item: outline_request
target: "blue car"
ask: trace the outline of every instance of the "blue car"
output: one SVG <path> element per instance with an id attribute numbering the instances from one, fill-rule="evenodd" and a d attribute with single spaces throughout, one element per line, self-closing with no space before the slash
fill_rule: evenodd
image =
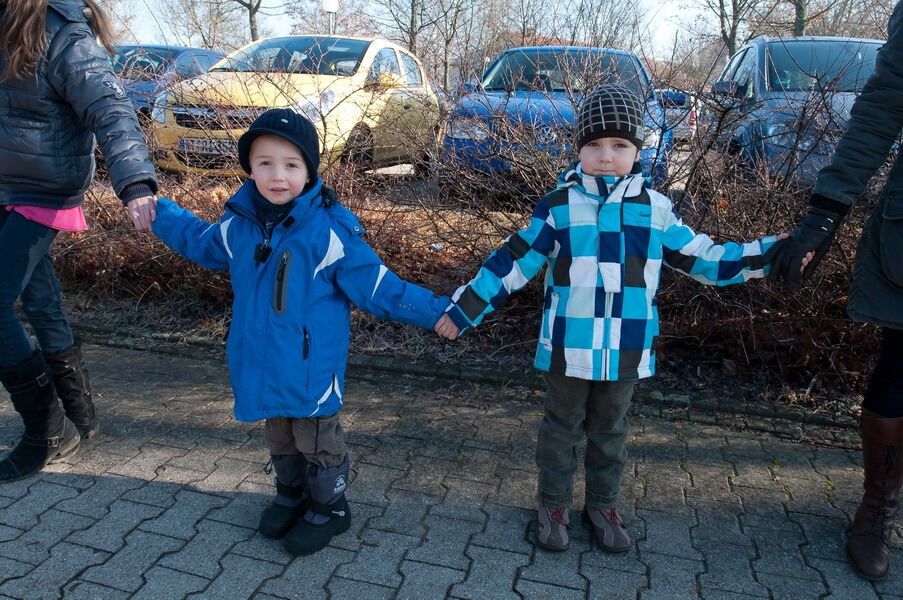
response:
<path id="1" fill-rule="evenodd" d="M 808 36 L 804 37 L 774 38 L 761 36 L 752 40 L 733 56 L 711 88 L 708 130 L 714 145 L 728 156 L 732 164 L 742 167 L 742 172 L 750 176 L 767 175 L 774 181 L 782 181 L 795 188 L 806 189 L 813 184 L 820 169 L 827 164 L 845 128 L 853 101 L 874 70 L 877 53 L 883 42 L 878 40 Z"/>
<path id="2" fill-rule="evenodd" d="M 122 45 L 114 48 L 115 52 L 113 60 L 114 71 L 122 83 L 126 93 L 132 101 L 139 114 L 149 118 L 151 107 L 154 97 L 171 84 L 197 75 L 206 71 L 224 57 L 224 53 L 203 49 L 177 46 L 159 45 Z"/>
<path id="3" fill-rule="evenodd" d="M 673 143 L 673 132 L 664 127 L 664 114 L 652 87 L 649 74 L 635 54 L 626 51 L 588 47 L 543 47 L 515 47 L 504 52 L 491 63 L 477 85 L 465 86 L 466 93 L 459 98 L 451 110 L 443 141 L 440 184 L 460 185 L 461 181 L 481 177 L 490 182 L 499 178 L 543 180 L 532 186 L 534 193 L 539 185 L 547 189 L 560 169 L 576 157 L 576 150 L 572 148 L 573 126 L 583 95 L 602 83 L 619 83 L 633 89 L 640 98 L 646 101 L 646 137 L 641 156 L 642 167 L 652 178 L 653 186 L 660 186 L 668 176 L 668 164 Z"/>

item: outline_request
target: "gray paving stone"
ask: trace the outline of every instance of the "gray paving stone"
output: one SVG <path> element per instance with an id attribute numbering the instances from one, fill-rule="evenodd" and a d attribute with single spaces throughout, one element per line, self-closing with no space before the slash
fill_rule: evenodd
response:
<path id="1" fill-rule="evenodd" d="M 396 600 L 423 600 L 427 598 L 443 598 L 447 596 L 451 586 L 464 580 L 467 572 L 409 560 L 404 560 L 401 565 L 400 570 L 404 579 L 396 595 Z"/>
<path id="2" fill-rule="evenodd" d="M 524 579 L 519 579 L 515 585 L 515 591 L 524 598 L 531 598 L 535 599 L 546 598 L 553 598 L 557 600 L 582 600 L 586 597 L 586 593 L 583 588 L 586 584 L 580 589 L 575 589 Z"/>
<path id="3" fill-rule="evenodd" d="M 387 587 L 383 585 L 342 578 L 343 577 L 334 577 L 327 586 L 332 598 L 363 598 L 376 600 L 383 599 L 388 600 L 394 598 L 397 590 L 393 587 Z"/>
<path id="4" fill-rule="evenodd" d="M 201 591 L 211 583 L 208 579 L 164 567 L 156 566 L 143 575 L 146 581 L 131 598 L 131 600 L 181 600 L 189 594 Z"/>
<path id="5" fill-rule="evenodd" d="M 215 508 L 208 513 L 206 519 L 219 521 L 242 527 L 254 528 L 258 526 L 261 513 L 272 501 L 275 496 L 275 487 L 272 495 L 267 495 L 251 493 L 239 493 L 229 500 L 227 504 L 219 508 Z"/>
<path id="6" fill-rule="evenodd" d="M 392 489 L 386 493 L 389 501 L 382 515 L 371 519 L 368 524 L 368 528 L 420 537 L 426 533 L 423 521 L 430 504 L 437 502 L 437 497 L 401 490 Z"/>
<path id="7" fill-rule="evenodd" d="M 645 522 L 645 538 L 636 542 L 641 553 L 650 552 L 684 558 L 691 558 L 702 559 L 702 554 L 692 546 L 691 528 L 696 525 L 696 517 L 689 517 L 663 512 L 648 510 L 637 510 L 637 514 Z"/>
<path id="8" fill-rule="evenodd" d="M 808 562 L 821 573 L 827 583 L 830 594 L 828 598 L 840 599 L 855 598 L 859 600 L 877 600 L 879 596 L 876 593 L 871 583 L 857 575 L 847 560 L 829 560 L 814 558 Z M 842 554 L 837 556 L 842 559 Z"/>
<path id="9" fill-rule="evenodd" d="M 766 587 L 756 581 L 752 566 L 752 560 L 756 559 L 758 555 L 755 548 L 745 545 L 738 546 L 714 541 L 707 542 L 702 548 L 705 556 L 706 570 L 697 577 L 707 599 L 711 593 L 727 592 L 765 598 L 769 597 L 769 592 Z"/>
<path id="10" fill-rule="evenodd" d="M 74 497 L 79 493 L 71 487 L 37 481 L 28 489 L 28 493 L 9 506 L 3 509 L 2 516 L 2 524 L 20 529 L 26 529 L 34 526 L 45 511 L 62 501 Z"/>
<path id="11" fill-rule="evenodd" d="M 111 552 L 115 552 L 123 546 L 129 533 L 136 529 L 144 520 L 155 517 L 162 512 L 160 508 L 128 501 L 120 500 L 112 504 L 107 514 L 92 526 L 84 530 L 75 532 L 69 537 L 69 541 L 90 547 Z"/>
<path id="12" fill-rule="evenodd" d="M 472 522 L 455 520 L 434 516 L 425 518 L 426 531 L 419 546 L 411 549 L 406 555 L 406 559 L 459 570 L 466 570 L 470 565 L 470 560 L 465 554 L 465 550 L 472 536 L 482 530 L 481 524 Z"/>
<path id="13" fill-rule="evenodd" d="M 384 507 L 374 506 L 350 502 L 351 524 L 349 531 L 344 534 L 333 537 L 330 543 L 331 546 L 355 552 L 359 550 L 362 546 L 371 543 L 376 543 L 377 539 L 367 539 L 379 536 L 374 529 L 369 530 L 367 538 L 363 537 L 364 532 L 372 520 L 386 512 Z"/>
<path id="14" fill-rule="evenodd" d="M 497 490 L 497 486 L 468 480 L 446 477 L 443 484 L 446 489 L 445 495 L 441 503 L 431 506 L 428 512 L 432 516 L 437 516 L 481 523 L 486 523 L 487 515 L 480 509 L 485 503 L 487 498 Z"/>
<path id="15" fill-rule="evenodd" d="M 354 559 L 355 554 L 351 552 L 332 547 L 327 547 L 314 555 L 303 557 L 298 557 L 291 562 L 280 575 L 265 582 L 261 589 L 262 592 L 284 598 L 297 598 L 301 581 L 303 581 L 304 599 L 312 599 L 327 598 L 326 589 L 327 582 L 332 578 L 335 571 L 339 566 L 348 563 Z"/>
<path id="16" fill-rule="evenodd" d="M 652 510 L 690 517 L 693 513 L 691 508 L 686 505 L 684 493 L 685 488 L 690 486 L 690 479 L 677 465 L 664 466 L 658 463 L 643 463 L 637 465 L 638 475 L 645 488 L 645 494 L 637 500 L 637 509 Z"/>
<path id="17" fill-rule="evenodd" d="M 15 539 L 21 536 L 25 530 L 16 528 L 10 527 L 0 524 L 0 542 L 4 542 Z"/>
<path id="18" fill-rule="evenodd" d="M 645 574 L 609 569 L 603 571 L 592 569 L 588 571 L 585 569 L 581 571 L 589 580 L 587 597 L 596 600 L 619 600 L 636 598 L 639 591 L 648 585 L 648 580 Z"/>
<path id="19" fill-rule="evenodd" d="M 387 494 L 389 489 L 394 481 L 404 476 L 404 470 L 386 468 L 381 466 L 362 463 L 358 463 L 356 475 L 349 486 L 348 498 L 357 502 L 378 505 L 386 505 L 389 501 Z"/>
<path id="20" fill-rule="evenodd" d="M 785 507 L 789 500 L 789 496 L 782 491 L 767 490 L 759 488 L 736 488 L 743 502 L 744 514 L 740 516 L 741 526 L 746 527 L 753 527 L 793 533 L 800 531 L 800 527 L 789 519 Z"/>
<path id="21" fill-rule="evenodd" d="M 831 560 L 836 560 L 845 556 L 844 541 L 843 536 L 848 524 L 845 520 L 833 519 L 810 515 L 800 514 L 795 514 L 791 517 L 802 529 L 806 542 L 801 548 L 803 555 L 809 559 L 816 558 Z"/>
<path id="22" fill-rule="evenodd" d="M 567 552 L 549 552 L 536 547 L 528 565 L 520 569 L 518 575 L 518 581 L 528 580 L 535 583 L 548 584 L 576 590 L 585 590 L 588 584 L 586 578 L 582 576 L 579 569 L 583 553 L 590 550 L 589 538 L 585 537 L 581 539 L 571 536 L 570 544 Z"/>
<path id="23" fill-rule="evenodd" d="M 233 554 L 225 557 L 222 561 L 222 572 L 202 593 L 189 595 L 187 598 L 194 600 L 218 600 L 226 598 L 233 600 L 238 600 L 251 597 L 264 581 L 280 573 L 284 567 L 279 565 Z"/>
<path id="24" fill-rule="evenodd" d="M 50 558 L 28 572 L 22 577 L 9 580 L 0 585 L 0 593 L 5 594 L 18 600 L 45 600 L 58 597 L 60 588 L 72 579 L 87 567 L 100 563 L 106 559 L 108 555 L 85 547 L 64 543 L 60 543 L 52 548 Z"/>
<path id="25" fill-rule="evenodd" d="M 752 542 L 746 534 L 741 531 L 739 515 L 743 511 L 741 502 L 734 503 L 712 502 L 695 499 L 688 499 L 688 503 L 696 512 L 697 524 L 691 528 L 691 538 L 696 548 L 701 550 L 712 542 L 740 545 L 752 545 Z"/>
<path id="26" fill-rule="evenodd" d="M 702 561 L 677 558 L 673 556 L 651 552 L 640 551 L 640 559 L 649 566 L 650 588 L 639 593 L 639 599 L 644 600 L 682 598 L 692 598 L 698 594 L 696 575 L 704 571 L 705 567 Z"/>
<path id="27" fill-rule="evenodd" d="M 145 521 L 140 526 L 141 530 L 186 540 L 191 539 L 196 533 L 195 524 L 214 508 L 219 508 L 228 504 L 229 500 L 222 497 L 182 490 L 175 495 L 176 502 L 162 513 L 159 517 Z"/>
<path id="28" fill-rule="evenodd" d="M 208 579 L 212 579 L 220 573 L 220 562 L 225 554 L 236 544 L 253 536 L 255 531 L 251 529 L 237 527 L 223 523 L 205 520 L 197 524 L 197 534 L 182 548 L 177 552 L 165 556 L 159 561 L 159 565 L 199 576 Z"/>
<path id="29" fill-rule="evenodd" d="M 823 598 L 827 591 L 821 580 L 799 579 L 783 575 L 760 573 L 757 580 L 770 589 L 774 600 L 812 600 Z"/>
<path id="30" fill-rule="evenodd" d="M 821 577 L 819 573 L 804 563 L 800 547 L 806 541 L 801 533 L 783 532 L 778 536 L 771 530 L 749 527 L 744 529 L 754 541 L 761 557 L 754 559 L 752 565 L 757 578 L 761 583 L 765 574 L 801 579 L 820 581 Z"/>
<path id="31" fill-rule="evenodd" d="M 365 528 L 362 537 L 372 542 L 362 545 L 354 560 L 339 567 L 334 573 L 338 576 L 360 581 L 396 587 L 400 586 L 402 579 L 397 569 L 407 551 L 421 543 L 421 538 L 382 531 L 376 532 Z"/>
<path id="32" fill-rule="evenodd" d="M 126 545 L 102 565 L 90 568 L 81 577 L 86 580 L 131 592 L 138 590 L 143 584 L 143 575 L 163 554 L 177 550 L 183 545 L 182 541 L 154 534 L 139 531 L 135 531 L 126 538 Z"/>
<path id="33" fill-rule="evenodd" d="M 126 462 L 110 469 L 108 473 L 131 477 L 147 481 L 154 479 L 161 467 L 167 464 L 172 458 L 185 455 L 186 451 L 182 449 L 150 443 L 145 443 L 140 446 L 138 454 Z"/>
<path id="34" fill-rule="evenodd" d="M 0 583 L 22 576 L 30 570 L 34 568 L 33 565 L 1 557 L 0 558 Z"/>
<path id="35" fill-rule="evenodd" d="M 510 470 L 505 470 L 500 480 L 498 490 L 489 496 L 488 501 L 496 504 L 514 507 L 531 509 L 535 507 L 535 500 L 537 492 L 537 478 L 534 472 Z M 578 471 L 574 491 L 574 497 L 580 499 L 583 495 L 583 475 Z"/>
<path id="36" fill-rule="evenodd" d="M 145 485 L 143 481 L 131 477 L 111 476 L 94 477 L 94 484 L 82 491 L 75 497 L 63 501 L 55 505 L 57 509 L 95 519 L 100 518 L 109 510 L 110 505 L 127 492 Z"/>
<path id="37" fill-rule="evenodd" d="M 68 584 L 60 590 L 65 600 L 125 600 L 130 597 L 127 592 L 81 580 L 77 580 Z"/>
<path id="38" fill-rule="evenodd" d="M 64 539 L 73 531 L 90 526 L 94 521 L 87 518 L 62 512 L 54 509 L 50 509 L 41 515 L 39 523 L 11 542 L 0 543 L 0 555 L 33 565 L 37 565 L 50 558 L 50 550 L 55 544 Z"/>
<path id="39" fill-rule="evenodd" d="M 196 489 L 200 491 L 213 492 L 228 492 L 235 491 L 239 485 L 249 474 L 249 463 L 243 461 L 233 460 L 226 458 L 221 458 L 216 460 L 216 468 L 211 472 L 209 476 L 195 484 Z M 259 464 L 256 468 L 260 468 Z"/>
<path id="40" fill-rule="evenodd" d="M 121 498 L 130 502 L 151 505 L 156 507 L 167 508 L 174 504 L 176 495 L 183 489 L 182 485 L 175 483 L 169 483 L 163 482 L 151 481 L 139 488 L 126 492 Z"/>
<path id="41" fill-rule="evenodd" d="M 441 497 L 445 492 L 443 481 L 447 473 L 458 464 L 450 461 L 414 456 L 409 459 L 410 468 L 404 477 L 393 482 L 392 488 L 433 495 Z"/>
<path id="42" fill-rule="evenodd" d="M 528 529 L 535 518 L 535 509 L 530 511 L 488 504 L 482 509 L 488 518 L 483 532 L 473 536 L 471 540 L 472 544 L 483 547 L 493 548 L 526 554 L 531 554 L 533 550 L 533 544 L 528 539 Z"/>
<path id="43" fill-rule="evenodd" d="M 474 600 L 488 598 L 500 599 L 509 598 L 515 599 L 521 597 L 513 591 L 518 568 L 529 563 L 529 556 L 505 551 L 493 548 L 485 548 L 471 544 L 468 548 L 467 554 L 473 560 L 473 564 L 465 580 L 452 586 L 450 596 L 454 598 L 470 599 Z"/>

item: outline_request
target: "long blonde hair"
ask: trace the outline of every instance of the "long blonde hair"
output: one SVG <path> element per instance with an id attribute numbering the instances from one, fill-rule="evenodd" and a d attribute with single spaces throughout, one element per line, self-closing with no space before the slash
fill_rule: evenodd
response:
<path id="1" fill-rule="evenodd" d="M 10 79 L 20 78 L 33 72 L 46 50 L 47 42 L 45 29 L 48 0 L 0 0 L 2 10 L 2 32 L 0 32 L 0 51 L 6 62 L 5 67 L 0 75 L 0 82 Z M 90 11 L 89 24 L 100 42 L 111 55 L 114 35 L 110 20 L 94 0 L 82 0 Z"/>

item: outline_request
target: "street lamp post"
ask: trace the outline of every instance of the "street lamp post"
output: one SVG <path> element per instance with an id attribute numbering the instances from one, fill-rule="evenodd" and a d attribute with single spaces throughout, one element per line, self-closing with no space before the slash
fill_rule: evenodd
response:
<path id="1" fill-rule="evenodd" d="M 335 31 L 335 16 L 339 6 L 338 0 L 323 0 L 322 3 L 323 10 L 327 13 L 328 19 L 328 35 L 334 35 Z"/>

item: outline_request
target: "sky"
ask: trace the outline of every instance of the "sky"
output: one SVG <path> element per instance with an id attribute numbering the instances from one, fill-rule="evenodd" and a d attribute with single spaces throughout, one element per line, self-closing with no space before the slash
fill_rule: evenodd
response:
<path id="1" fill-rule="evenodd" d="M 688 14 L 686 3 L 678 0 L 641 0 L 647 14 L 647 26 L 656 33 L 652 40 L 652 52 L 653 56 L 667 52 L 673 43 L 680 19 Z M 154 16 L 157 0 L 130 0 L 135 14 L 132 30 L 140 43 L 166 43 Z M 258 21 L 261 27 L 274 35 L 284 35 L 290 33 L 291 21 L 286 18 L 283 9 L 267 11 L 274 14 L 259 16 Z M 269 0 L 264 3 L 274 6 L 282 6 L 280 0 Z"/>

